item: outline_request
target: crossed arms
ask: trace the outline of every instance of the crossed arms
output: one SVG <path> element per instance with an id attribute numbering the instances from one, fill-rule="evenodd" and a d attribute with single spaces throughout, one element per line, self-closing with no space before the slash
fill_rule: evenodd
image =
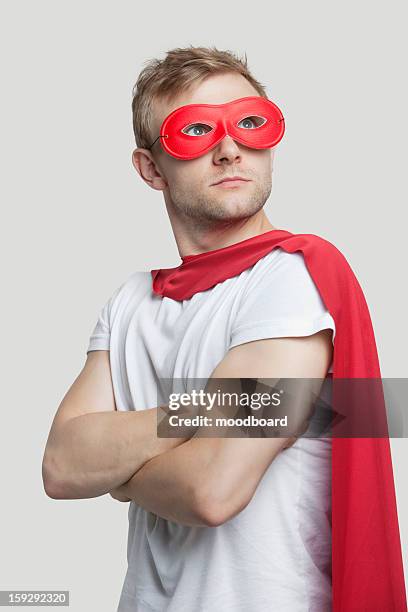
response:
<path id="1" fill-rule="evenodd" d="M 230 519 L 244 509 L 251 500 L 264 473 L 275 457 L 294 441 L 287 438 L 252 438 L 198 437 L 194 428 L 183 438 L 157 438 L 157 418 L 160 407 L 145 410 L 124 412 L 116 410 L 113 392 L 108 351 L 91 351 L 88 356 L 83 369 L 63 399 L 54 418 L 45 449 L 42 468 L 44 485 L 47 495 L 55 499 L 69 499 L 95 497 L 108 493 L 120 501 L 133 500 L 143 508 L 169 520 L 192 526 L 217 526 Z M 231 348 L 212 373 L 210 378 L 325 378 L 332 356 L 332 330 L 323 330 L 310 336 L 291 338 L 277 338 L 250 342 Z"/>

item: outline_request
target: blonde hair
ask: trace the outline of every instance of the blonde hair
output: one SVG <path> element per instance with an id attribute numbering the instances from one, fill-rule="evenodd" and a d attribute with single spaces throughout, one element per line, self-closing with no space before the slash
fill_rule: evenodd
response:
<path id="1" fill-rule="evenodd" d="M 148 148 L 156 136 L 152 134 L 152 107 L 155 100 L 161 99 L 169 102 L 194 84 L 198 84 L 211 75 L 225 73 L 238 73 L 245 77 L 262 97 L 268 97 L 264 86 L 252 76 L 248 68 L 246 53 L 244 59 L 240 58 L 230 51 L 219 50 L 215 47 L 191 47 L 177 48 L 168 51 L 164 59 L 150 59 L 140 73 L 132 91 L 133 98 L 132 103 L 133 127 L 137 147 Z"/>

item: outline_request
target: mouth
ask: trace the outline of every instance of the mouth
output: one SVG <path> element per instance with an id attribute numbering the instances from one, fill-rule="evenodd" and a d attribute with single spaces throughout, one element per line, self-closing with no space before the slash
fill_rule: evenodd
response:
<path id="1" fill-rule="evenodd" d="M 227 177 L 211 185 L 214 186 L 218 185 L 222 186 L 226 186 L 230 187 L 237 186 L 246 182 L 250 182 L 250 180 L 239 176 L 234 176 L 230 177 Z"/>

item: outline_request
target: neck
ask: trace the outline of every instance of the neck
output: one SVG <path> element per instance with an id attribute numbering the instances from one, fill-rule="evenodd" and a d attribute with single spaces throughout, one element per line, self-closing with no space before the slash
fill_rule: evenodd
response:
<path id="1" fill-rule="evenodd" d="M 181 257 L 198 254 L 216 249 L 223 248 L 269 231 L 278 229 L 271 224 L 263 210 L 249 218 L 226 223 L 217 227 L 203 229 L 199 227 L 195 228 L 189 228 L 189 232 L 184 228 L 177 227 L 177 224 L 172 224 L 174 233 L 180 256 Z"/>

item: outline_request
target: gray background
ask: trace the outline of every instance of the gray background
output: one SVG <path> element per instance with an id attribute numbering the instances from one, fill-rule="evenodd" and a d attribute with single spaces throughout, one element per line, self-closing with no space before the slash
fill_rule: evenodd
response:
<path id="1" fill-rule="evenodd" d="M 195 7 L 191 2 L 153 3 L 90 1 L 10 1 L 1 3 L 2 112 L 1 120 L 3 324 L 2 328 L 3 422 L 1 442 L 2 489 L 0 545 L 0 589 L 70 589 L 72 610 L 115 611 L 126 568 L 127 506 L 106 496 L 87 500 L 50 500 L 42 490 L 41 459 L 51 421 L 62 398 L 84 364 L 88 340 L 100 310 L 113 291 L 134 271 L 180 264 L 161 194 L 150 189 L 140 180 L 132 165 L 131 89 L 145 60 L 178 45 L 213 45 L 247 54 L 250 67 L 285 114 L 287 131 L 276 151 L 273 189 L 266 210 L 273 225 L 292 231 L 317 233 L 331 241 L 346 255 L 364 290 L 372 316 L 384 377 L 407 377 L 405 316 L 408 308 L 405 278 L 406 258 L 406 185 L 407 95 L 405 85 L 405 3 L 372 1 L 235 3 L 206 2 Z M 403 480 L 403 463 L 408 457 L 407 440 L 392 440 L 392 445 L 402 541 L 406 559 L 408 544 L 408 486 Z"/>

